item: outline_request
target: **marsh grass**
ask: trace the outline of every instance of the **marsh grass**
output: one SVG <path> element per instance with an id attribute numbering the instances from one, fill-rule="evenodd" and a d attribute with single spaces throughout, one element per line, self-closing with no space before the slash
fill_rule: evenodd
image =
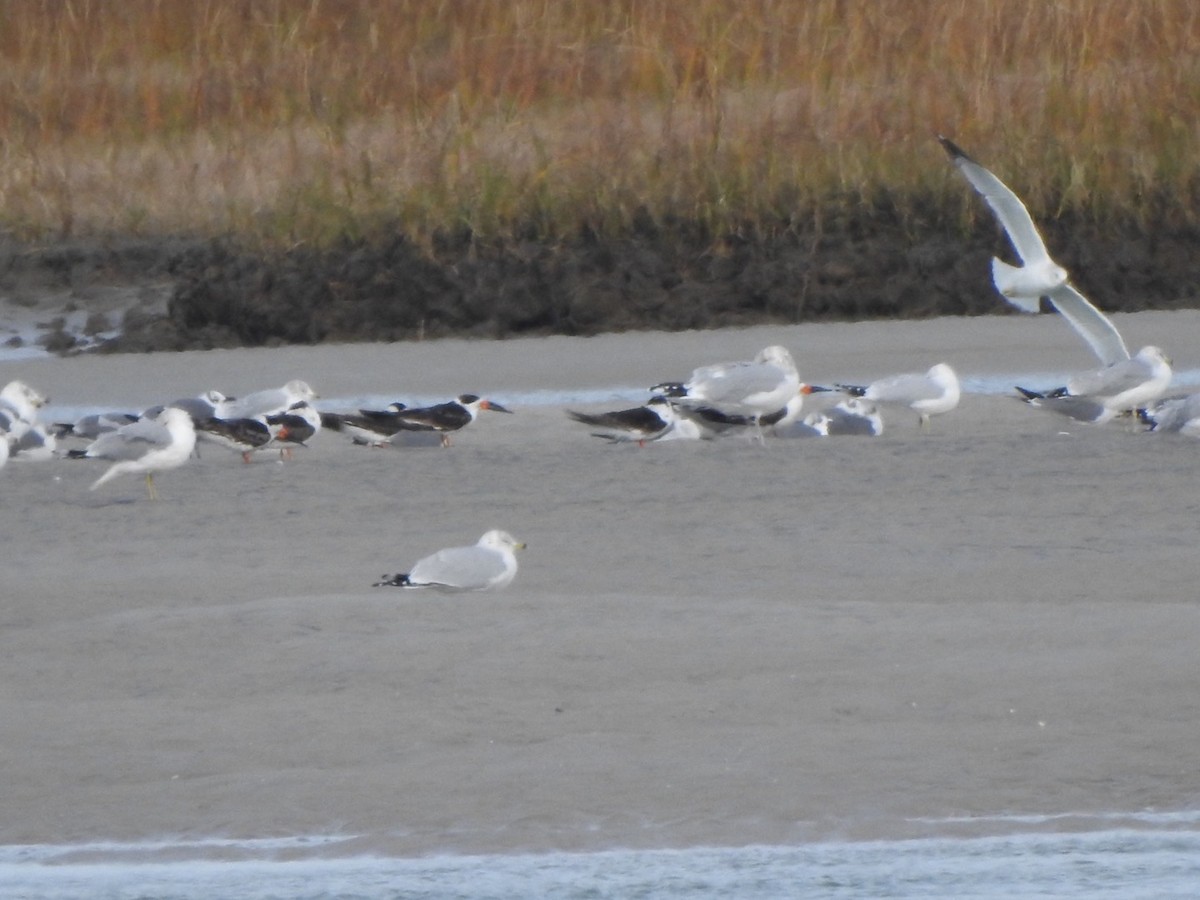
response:
<path id="1" fill-rule="evenodd" d="M 870 216 L 881 202 L 917 226 L 932 214 L 967 228 L 984 212 L 954 176 L 933 136 L 945 132 L 1012 183 L 1043 217 L 1065 214 L 1148 225 L 1167 219 L 1193 224 L 1200 208 L 1200 7 L 1182 0 L 874 0 L 867 4 L 826 0 L 651 0 L 619 2 L 424 0 L 267 0 L 46 0 L 0 4 L 0 225 L 21 238 L 113 233 L 229 234 L 267 243 L 321 242 L 397 224 L 420 241 L 444 230 L 467 229 L 475 235 L 530 233 L 547 239 L 587 228 L 625 230 L 639 218 L 691 221 L 713 231 L 782 229 Z"/>

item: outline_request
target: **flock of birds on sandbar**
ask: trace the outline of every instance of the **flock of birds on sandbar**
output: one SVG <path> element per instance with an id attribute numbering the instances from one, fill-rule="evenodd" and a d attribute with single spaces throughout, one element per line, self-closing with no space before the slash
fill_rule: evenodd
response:
<path id="1" fill-rule="evenodd" d="M 113 463 L 90 486 L 94 490 L 124 474 L 144 474 L 150 498 L 158 498 L 153 474 L 181 466 L 196 454 L 198 441 L 224 445 L 250 462 L 257 453 L 278 451 L 282 460 L 323 431 L 340 433 L 354 443 L 373 447 L 450 446 L 452 434 L 473 422 L 481 411 L 512 412 L 494 401 L 469 393 L 432 406 L 413 408 L 398 400 L 384 408 L 341 412 L 320 411 L 313 405 L 319 397 L 306 382 L 298 380 L 233 399 L 213 389 L 135 413 L 94 413 L 71 423 L 42 423 L 38 414 L 49 400 L 24 382 L 12 380 L 0 392 L 0 468 L 10 459 L 98 459 Z M 893 375 L 865 385 L 803 383 L 789 350 L 773 344 L 750 360 L 698 366 L 686 380 L 654 384 L 644 405 L 598 413 L 565 411 L 597 437 L 617 443 L 712 439 L 735 433 L 755 439 L 883 434 L 883 409 L 899 407 L 917 415 L 920 426 L 958 407 L 962 391 L 956 372 L 943 361 L 922 372 Z M 1025 312 L 1038 312 L 1044 299 L 1076 330 L 1099 360 L 1099 368 L 1071 376 L 1065 384 L 1047 391 L 1016 387 L 1018 398 L 1035 407 L 1096 425 L 1130 417 L 1146 430 L 1200 436 L 1200 393 L 1164 398 L 1173 376 L 1170 360 L 1160 347 L 1148 346 L 1131 355 L 1114 324 L 1069 283 L 1069 273 L 1052 259 L 1027 209 L 1015 193 L 949 139 L 938 136 L 953 164 L 991 209 L 1022 263 L 1018 266 L 992 259 L 993 285 L 1007 301 Z M 471 546 L 444 549 L 417 562 L 408 572 L 385 576 L 375 585 L 461 591 L 497 589 L 511 583 L 517 571 L 515 552 L 525 545 L 503 530 L 490 530 Z M 837 393 L 839 401 L 805 414 L 805 399 L 816 393 Z M 84 446 L 65 446 L 72 439 Z"/>

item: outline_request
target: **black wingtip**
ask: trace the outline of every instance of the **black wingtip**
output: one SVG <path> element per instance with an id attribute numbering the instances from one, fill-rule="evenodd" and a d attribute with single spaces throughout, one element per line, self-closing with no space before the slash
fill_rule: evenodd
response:
<path id="1" fill-rule="evenodd" d="M 1037 399 L 1044 399 L 1046 395 L 1042 393 L 1024 388 L 1016 385 L 1015 388 L 1022 396 L 1025 401 L 1031 401 Z"/>
<path id="2" fill-rule="evenodd" d="M 389 586 L 396 587 L 405 587 L 411 584 L 408 573 L 398 573 L 394 575 L 386 575 L 381 576 L 382 580 L 373 584 L 373 587 Z"/>
<path id="3" fill-rule="evenodd" d="M 841 391 L 855 397 L 860 397 L 865 395 L 867 389 L 865 386 L 841 384 L 839 383 L 834 385 Z"/>
<path id="4" fill-rule="evenodd" d="M 959 146 L 949 139 L 940 134 L 936 137 L 943 147 L 952 159 L 962 159 L 972 161 L 970 156 L 963 151 Z"/>

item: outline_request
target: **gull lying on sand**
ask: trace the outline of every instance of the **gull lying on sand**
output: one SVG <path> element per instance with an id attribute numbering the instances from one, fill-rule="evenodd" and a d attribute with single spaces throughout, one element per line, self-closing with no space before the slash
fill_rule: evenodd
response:
<path id="1" fill-rule="evenodd" d="M 881 436 L 884 429 L 883 419 L 876 404 L 862 397 L 849 397 L 834 405 L 806 417 L 804 423 L 822 436 Z"/>
<path id="2" fill-rule="evenodd" d="M 219 391 L 209 389 L 194 397 L 179 398 L 168 403 L 150 407 L 142 412 L 141 418 L 154 419 L 168 406 L 186 410 L 196 424 L 211 418 L 225 418 L 231 415 L 229 411 L 230 405 L 235 402 L 233 398 L 228 397 Z"/>
<path id="3" fill-rule="evenodd" d="M 715 364 L 696 368 L 687 382 L 665 382 L 650 389 L 655 393 L 663 395 L 679 406 L 692 409 L 709 408 L 725 416 L 745 416 L 761 427 L 763 417 L 783 409 L 800 391 L 801 384 L 794 361 L 786 348 L 776 345 L 762 349 L 752 361 Z"/>
<path id="4" fill-rule="evenodd" d="M 237 400 L 228 401 L 224 406 L 222 418 L 249 418 L 269 415 L 285 411 L 294 404 L 303 401 L 309 402 L 318 399 L 318 395 L 306 382 L 299 380 L 292 380 L 280 388 L 261 390 L 245 396 Z"/>
<path id="5" fill-rule="evenodd" d="M 1151 404 L 1163 396 L 1172 379 L 1171 361 L 1159 347 L 1147 346 L 1132 358 L 1095 370 L 1072 376 L 1065 386 L 1042 392 L 1017 387 L 1023 398 L 1032 405 L 1060 413 L 1081 421 L 1100 423 L 1107 422 L 1116 416 Z"/>
<path id="6" fill-rule="evenodd" d="M 994 284 L 1002 295 L 1015 306 L 1026 312 L 1039 312 L 1039 299 L 1045 296 L 1087 343 L 1104 366 L 1131 358 L 1126 345 L 1112 322 L 1069 283 L 1067 271 L 1052 260 L 1022 200 L 991 172 L 973 160 L 949 139 L 939 136 L 939 140 L 960 172 L 985 200 L 1006 232 L 1014 249 L 1024 263 L 1024 267 L 1013 267 L 994 257 L 992 267 Z"/>
<path id="7" fill-rule="evenodd" d="M 101 435 L 118 429 L 137 420 L 139 416 L 128 413 L 117 413 L 110 412 L 89 414 L 81 417 L 70 423 L 57 423 L 53 426 L 55 436 L 59 438 L 71 437 L 88 440 L 93 440 Z"/>
<path id="8" fill-rule="evenodd" d="M 22 381 L 10 381 L 0 392 L 0 430 L 5 433 L 8 456 L 26 459 L 48 459 L 53 457 L 56 443 L 55 432 L 38 421 L 38 412 L 49 399 Z"/>
<path id="9" fill-rule="evenodd" d="M 383 580 L 372 586 L 392 586 L 408 588 L 431 588 L 447 592 L 479 591 L 503 588 L 513 581 L 518 567 L 514 551 L 524 549 L 526 545 L 504 530 L 491 530 L 484 534 L 475 545 L 443 549 L 418 561 L 409 572 L 382 576 Z"/>
<path id="10" fill-rule="evenodd" d="M 1138 416 L 1141 421 L 1150 426 L 1148 430 L 1161 433 L 1170 433 L 1175 432 L 1194 437 L 1200 437 L 1200 393 L 1194 393 L 1189 395 L 1164 399 L 1138 411 Z"/>
<path id="11" fill-rule="evenodd" d="M 121 474 L 145 473 L 150 499 L 157 499 L 158 495 L 153 479 L 154 473 L 179 467 L 188 460 L 194 447 L 196 436 L 192 419 L 185 411 L 173 407 L 163 410 L 155 419 L 142 419 L 101 436 L 84 450 L 71 450 L 69 457 L 116 460 L 115 464 L 91 485 L 92 491 Z"/>
<path id="12" fill-rule="evenodd" d="M 837 387 L 854 397 L 860 397 L 878 404 L 905 406 L 917 413 L 921 427 L 928 425 L 931 416 L 950 412 L 958 406 L 961 395 L 959 380 L 953 369 L 947 363 L 938 363 L 924 373 L 900 374 L 879 379 L 865 386 L 838 384 Z"/>

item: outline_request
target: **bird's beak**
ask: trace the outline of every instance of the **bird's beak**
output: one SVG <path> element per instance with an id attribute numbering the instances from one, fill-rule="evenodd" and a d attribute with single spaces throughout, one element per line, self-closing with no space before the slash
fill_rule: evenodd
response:
<path id="1" fill-rule="evenodd" d="M 507 413 L 511 414 L 512 411 L 493 401 L 487 400 L 483 400 L 480 405 L 481 408 L 497 412 Z"/>
<path id="2" fill-rule="evenodd" d="M 519 542 L 514 545 L 514 549 L 518 550 L 522 550 L 526 549 L 527 545 L 525 542 Z"/>
<path id="3" fill-rule="evenodd" d="M 832 392 L 832 388 L 817 385 L 803 384 L 800 389 L 800 393 L 805 395 L 813 393 L 824 392 Z"/>

